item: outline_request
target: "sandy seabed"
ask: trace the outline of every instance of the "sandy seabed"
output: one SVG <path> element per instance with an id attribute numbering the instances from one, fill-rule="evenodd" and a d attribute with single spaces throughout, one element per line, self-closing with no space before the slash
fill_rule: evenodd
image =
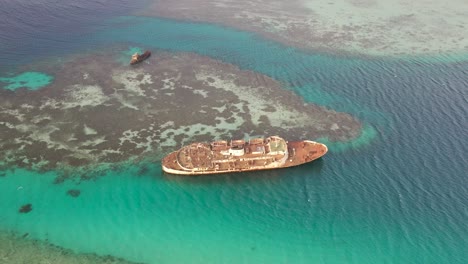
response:
<path id="1" fill-rule="evenodd" d="M 456 54 L 468 52 L 468 0 L 435 1 L 429 0 L 404 1 L 398 0 L 347 0 L 341 1 L 319 0 L 292 0 L 288 1 L 246 0 L 154 0 L 152 7 L 143 13 L 145 15 L 192 21 L 215 23 L 253 32 L 288 45 L 306 49 L 322 50 L 333 53 L 347 53 L 364 55 L 391 56 Z"/>

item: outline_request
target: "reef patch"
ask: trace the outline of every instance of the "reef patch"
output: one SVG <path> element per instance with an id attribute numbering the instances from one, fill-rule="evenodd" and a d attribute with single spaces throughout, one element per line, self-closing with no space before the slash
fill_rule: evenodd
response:
<path id="1" fill-rule="evenodd" d="M 11 232 L 5 232 L 3 230 L 0 234 L 0 263 L 5 264 L 30 263 L 65 264 L 130 264 L 135 263 L 116 257 L 108 255 L 102 256 L 90 253 L 77 253 L 71 250 L 63 248 L 45 241 L 43 241 L 32 239 L 29 233 L 22 234 L 15 234 Z"/>
<path id="2" fill-rule="evenodd" d="M 246 138 L 252 135 L 287 135 L 288 140 L 325 138 L 335 141 L 347 141 L 358 137 L 362 126 L 360 122 L 347 113 L 341 113 L 305 102 L 301 97 L 283 87 L 280 82 L 259 73 L 240 69 L 236 66 L 191 53 L 154 52 L 152 57 L 134 68 L 117 60 L 123 51 L 116 48 L 94 54 L 77 55 L 57 63 L 45 62 L 27 66 L 24 70 L 31 72 L 39 68 L 56 76 L 53 82 L 38 90 L 0 91 L 0 158 L 7 167 L 19 167 L 41 170 L 75 168 L 87 168 L 145 159 L 157 162 L 167 153 L 193 141 L 210 141 L 216 139 Z M 56 183 L 60 183 L 69 176 L 65 174 L 57 178 Z M 89 179 L 84 169 L 82 180 Z"/>

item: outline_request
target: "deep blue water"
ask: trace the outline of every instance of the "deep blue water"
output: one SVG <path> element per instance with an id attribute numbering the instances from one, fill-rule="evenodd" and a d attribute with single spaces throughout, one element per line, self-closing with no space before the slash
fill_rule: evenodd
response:
<path id="1" fill-rule="evenodd" d="M 82 13 L 68 3 L 63 7 L 72 15 L 69 24 L 61 25 L 62 20 L 55 12 L 43 11 L 48 15 L 9 17 L 8 24 L 17 25 L 16 32 L 0 27 L 0 48 L 8 50 L 0 55 L 4 74 L 14 68 L 10 61 L 15 55 L 24 54 L 23 63 L 50 56 L 94 49 L 111 44 L 128 44 L 146 48 L 194 52 L 237 65 L 242 68 L 260 72 L 283 82 L 307 101 L 350 113 L 364 121 L 375 132 L 365 139 L 366 143 L 339 151 L 333 151 L 321 161 L 289 170 L 190 179 L 161 175 L 158 163 L 151 166 L 146 175 L 134 177 L 138 168 L 133 167 L 111 172 L 95 182 L 86 182 L 79 186 L 83 194 L 77 199 L 70 199 L 63 193 L 74 184 L 51 185 L 54 172 L 44 175 L 20 170 L 8 171 L 6 177 L 0 178 L 0 229 L 31 233 L 31 237 L 43 239 L 78 252 L 97 252 L 150 263 L 364 263 L 463 263 L 467 260 L 468 179 L 468 61 L 459 60 L 418 58 L 404 59 L 344 57 L 297 50 L 262 39 L 252 34 L 212 25 L 123 16 L 136 7 L 123 2 L 110 11 L 87 2 L 81 7 L 101 15 L 97 18 L 87 11 Z M 17 207 L 33 199 L 36 210 L 27 215 L 17 215 Z M 18 10 L 17 1 L 0 10 Z"/>
<path id="2" fill-rule="evenodd" d="M 114 16 L 127 14 L 144 6 L 145 0 L 132 1 L 120 0 L 82 0 L 78 1 L 70 0 L 59 1 L 55 0 L 37 0 L 33 1 L 21 0 L 1 0 L 0 5 L 0 52 L 0 70 L 5 66 L 31 62 L 31 58 L 46 58 L 50 56 L 60 56 L 72 51 L 83 49 L 91 49 L 95 47 L 90 43 L 84 48 L 82 39 L 86 39 L 89 33 L 93 32 L 100 27 L 102 21 Z"/>

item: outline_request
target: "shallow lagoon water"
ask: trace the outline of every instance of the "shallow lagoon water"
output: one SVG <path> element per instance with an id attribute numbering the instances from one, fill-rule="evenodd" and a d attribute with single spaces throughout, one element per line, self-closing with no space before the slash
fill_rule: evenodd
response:
<path id="1" fill-rule="evenodd" d="M 49 84 L 53 81 L 53 77 L 43 73 L 37 72 L 24 72 L 18 75 L 10 77 L 0 77 L 0 81 L 9 84 L 4 87 L 4 89 L 15 90 L 22 87 L 25 87 L 30 90 L 36 90 Z"/>
<path id="2" fill-rule="evenodd" d="M 5 176 L 0 177 L 0 229 L 25 234 L 73 250 L 78 253 L 93 252 L 102 255 L 109 254 L 137 262 L 154 263 L 433 263 L 462 263 L 467 257 L 465 250 L 468 231 L 464 227 L 468 214 L 465 203 L 468 198 L 466 174 L 468 170 L 466 156 L 468 127 L 467 91 L 468 61 L 445 62 L 441 61 L 349 58 L 304 52 L 261 39 L 251 34 L 211 25 L 132 17 L 122 17 L 103 22 L 103 31 L 94 31 L 82 39 L 80 48 L 63 47 L 76 52 L 113 43 L 127 43 L 131 47 L 198 53 L 265 74 L 284 82 L 307 101 L 349 112 L 362 120 L 370 127 L 364 144 L 357 144 L 341 151 L 332 151 L 320 161 L 292 169 L 243 174 L 187 178 L 161 174 L 160 164 L 131 164 L 92 181 L 53 183 L 55 172 L 39 173 L 18 169 L 5 171 Z M 33 210 L 27 214 L 18 214 L 19 206 L 31 202 Z M 80 189 L 81 195 L 74 198 L 65 193 L 70 189 Z"/>

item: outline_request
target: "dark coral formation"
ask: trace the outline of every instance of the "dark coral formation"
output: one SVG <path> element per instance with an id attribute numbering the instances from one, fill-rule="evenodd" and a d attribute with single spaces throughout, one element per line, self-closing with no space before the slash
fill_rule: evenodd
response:
<path id="1" fill-rule="evenodd" d="M 71 189 L 67 191 L 67 195 L 68 195 L 75 198 L 79 196 L 81 193 L 81 191 L 77 189 Z"/>
<path id="2" fill-rule="evenodd" d="M 26 204 L 20 207 L 19 212 L 20 213 L 29 213 L 32 209 L 32 204 L 28 203 L 29 204 Z"/>
<path id="3" fill-rule="evenodd" d="M 42 241 L 29 238 L 28 233 L 20 235 L 9 232 L 0 232 L 0 263 L 5 264 L 30 263 L 39 263 L 62 264 L 68 263 L 71 264 L 75 263 L 86 264 L 131 264 L 136 262 L 131 262 L 124 259 L 108 255 L 102 256 L 90 253 L 77 253 L 67 249 L 51 244 L 46 241 Z"/>

